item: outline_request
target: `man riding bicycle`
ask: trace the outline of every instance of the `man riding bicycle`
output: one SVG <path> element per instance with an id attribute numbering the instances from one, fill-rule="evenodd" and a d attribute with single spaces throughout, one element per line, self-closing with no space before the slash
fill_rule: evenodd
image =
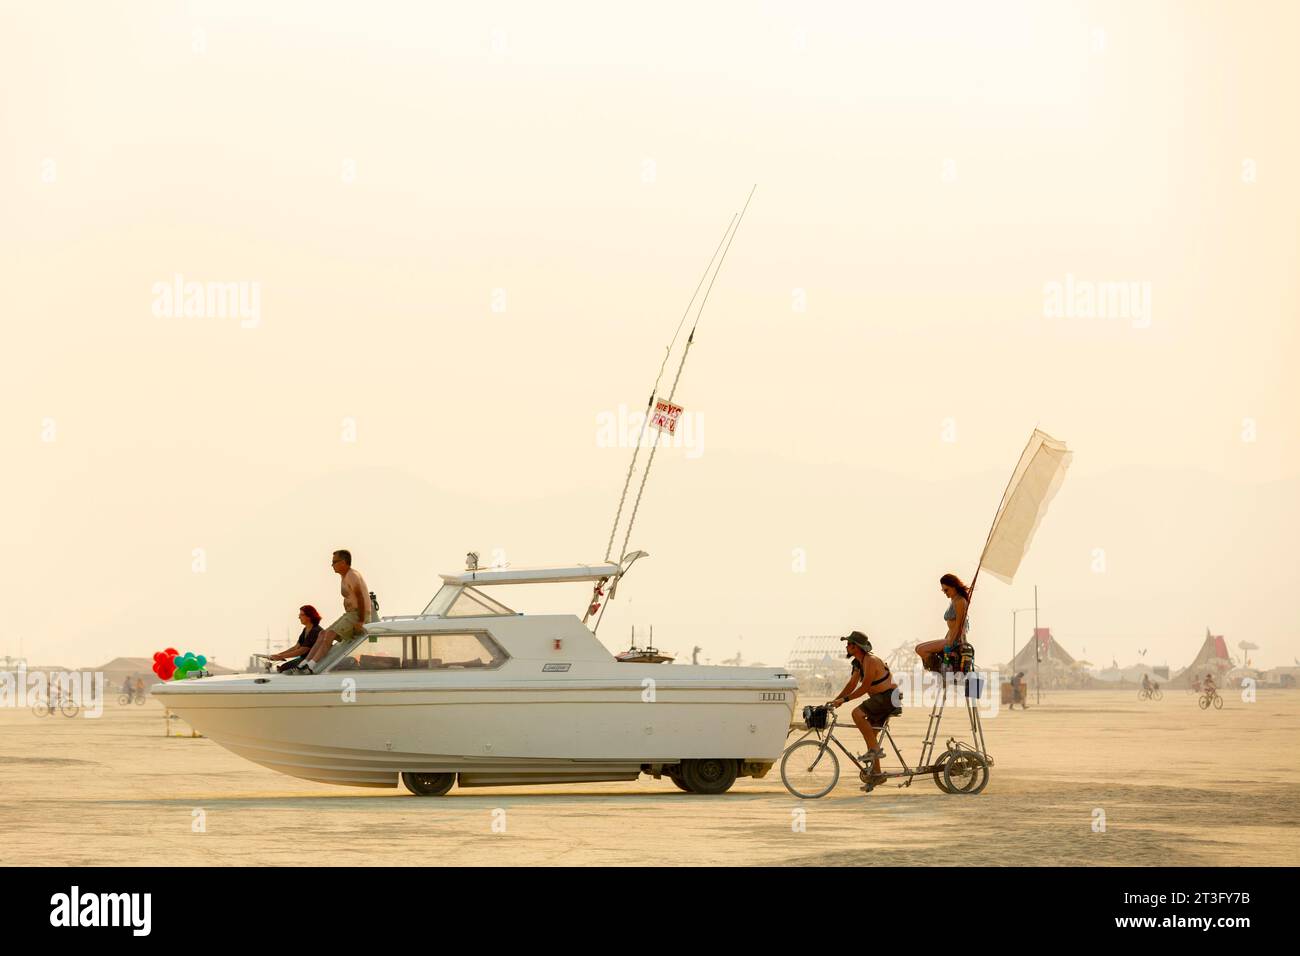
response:
<path id="1" fill-rule="evenodd" d="M 868 745 L 868 750 L 862 757 L 863 763 L 870 761 L 872 780 L 884 779 L 880 769 L 880 757 L 884 756 L 884 750 L 878 746 L 877 728 L 883 727 L 899 706 L 896 697 L 897 686 L 886 663 L 871 653 L 872 646 L 867 636 L 858 631 L 854 631 L 849 635 L 840 639 L 847 643 L 847 656 L 852 659 L 849 681 L 837 697 L 828 703 L 828 707 L 835 708 L 848 701 L 867 695 L 867 699 L 852 711 L 852 718 Z"/>

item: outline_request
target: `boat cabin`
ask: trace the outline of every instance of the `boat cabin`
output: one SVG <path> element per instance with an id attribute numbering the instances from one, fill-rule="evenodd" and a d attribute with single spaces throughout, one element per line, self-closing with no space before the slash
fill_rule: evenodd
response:
<path id="1" fill-rule="evenodd" d="M 558 567 L 473 569 L 441 576 L 442 584 L 421 614 L 383 617 L 366 625 L 367 633 L 333 647 L 325 660 L 325 671 L 426 670 L 496 670 L 513 659 L 571 663 L 580 660 L 606 662 L 616 660 L 575 615 L 524 615 L 491 596 L 484 590 L 503 585 L 597 582 L 616 579 L 625 569 L 616 564 L 580 564 Z"/>

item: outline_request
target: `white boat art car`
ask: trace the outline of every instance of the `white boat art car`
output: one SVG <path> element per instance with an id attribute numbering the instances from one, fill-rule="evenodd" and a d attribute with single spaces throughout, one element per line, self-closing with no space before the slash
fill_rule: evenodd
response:
<path id="1" fill-rule="evenodd" d="M 763 777 L 782 752 L 795 703 L 796 681 L 782 669 L 627 662 L 615 658 L 575 615 L 529 615 L 515 612 L 487 595 L 492 585 L 617 581 L 625 569 L 614 563 L 545 568 L 472 570 L 444 576 L 441 588 L 421 615 L 383 618 L 367 625 L 367 634 L 332 648 L 319 675 L 251 674 L 194 679 L 156 686 L 152 694 L 201 733 L 240 756 L 283 773 L 313 781 L 351 786 L 392 787 L 400 782 L 417 795 L 444 795 L 457 781 L 461 787 L 633 780 L 643 773 L 668 777 L 683 791 L 710 794 L 725 793 L 739 776 Z"/>

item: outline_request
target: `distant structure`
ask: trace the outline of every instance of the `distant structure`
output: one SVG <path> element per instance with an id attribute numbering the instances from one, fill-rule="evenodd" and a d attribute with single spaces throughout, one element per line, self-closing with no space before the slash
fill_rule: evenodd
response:
<path id="1" fill-rule="evenodd" d="M 796 638 L 785 667 L 798 682 L 800 697 L 805 700 L 818 699 L 827 700 L 841 689 L 847 681 L 850 670 L 850 661 L 845 655 L 844 646 L 838 635 L 823 636 L 803 636 Z"/>
<path id="2" fill-rule="evenodd" d="M 120 657 L 94 668 L 82 668 L 80 671 L 99 672 L 104 674 L 106 687 L 114 691 L 121 686 L 125 679 L 129 679 L 133 682 L 138 678 L 144 681 L 146 687 L 161 681 L 152 670 L 153 662 L 151 658 L 134 658 Z M 227 675 L 237 672 L 210 662 L 205 669 L 212 675 Z"/>
<path id="3" fill-rule="evenodd" d="M 915 642 L 909 641 L 898 645 L 883 658 L 893 674 L 902 674 L 907 673 L 920 666 L 920 659 L 915 650 Z"/>
<path id="4" fill-rule="evenodd" d="M 1092 679 L 1080 661 L 1076 660 L 1052 635 L 1050 628 L 1038 627 L 1033 630 L 1033 638 L 1020 649 L 1006 668 L 1007 675 L 1024 672 L 1026 685 L 1034 688 L 1036 679 L 1040 679 L 1043 689 L 1079 689 L 1092 685 Z"/>
<path id="5" fill-rule="evenodd" d="M 1204 639 L 1192 663 L 1172 677 L 1169 683 L 1171 687 L 1187 688 L 1195 681 L 1202 680 L 1207 673 L 1212 673 L 1219 681 L 1234 667 L 1235 662 L 1228 652 L 1225 637 L 1212 635 L 1207 626 Z"/>

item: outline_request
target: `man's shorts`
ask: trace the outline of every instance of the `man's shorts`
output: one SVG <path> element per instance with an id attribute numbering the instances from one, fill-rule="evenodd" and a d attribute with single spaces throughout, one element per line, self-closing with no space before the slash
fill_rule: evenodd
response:
<path id="1" fill-rule="evenodd" d="M 865 701 L 857 708 L 867 719 L 869 724 L 874 727 L 882 727 L 893 714 L 895 707 L 893 697 L 896 689 L 891 689 L 880 693 L 869 695 Z"/>
<path id="2" fill-rule="evenodd" d="M 356 630 L 361 623 L 359 613 L 355 611 L 348 611 L 327 628 L 343 640 L 349 640 L 355 636 Z"/>

